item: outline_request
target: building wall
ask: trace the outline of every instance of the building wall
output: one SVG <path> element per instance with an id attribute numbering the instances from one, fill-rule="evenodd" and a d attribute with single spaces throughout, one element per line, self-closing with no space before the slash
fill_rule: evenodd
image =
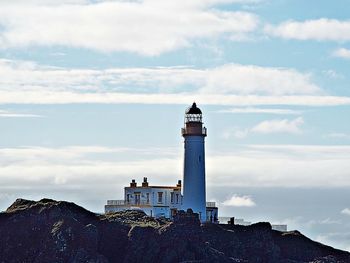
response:
<path id="1" fill-rule="evenodd" d="M 187 210 L 182 206 L 183 200 L 181 193 L 181 186 L 179 183 L 176 187 L 166 186 L 150 186 L 146 185 L 142 186 L 130 186 L 124 188 L 124 200 L 108 200 L 105 206 L 105 213 L 113 212 L 117 212 L 125 210 L 143 210 L 147 215 L 158 218 L 160 217 L 173 218 L 174 213 L 179 210 Z M 204 214 L 205 218 L 202 222 L 213 222 L 218 223 L 218 209 L 216 206 L 215 202 L 209 202 L 205 204 Z"/>
<path id="2" fill-rule="evenodd" d="M 114 205 L 105 205 L 105 212 L 113 212 L 126 210 L 131 209 L 140 209 L 144 211 L 147 215 L 155 217 L 163 217 L 172 218 L 172 210 L 177 210 L 181 209 L 182 198 L 181 193 L 180 187 L 156 187 L 148 186 L 146 187 L 125 187 L 124 196 L 124 201 Z"/>

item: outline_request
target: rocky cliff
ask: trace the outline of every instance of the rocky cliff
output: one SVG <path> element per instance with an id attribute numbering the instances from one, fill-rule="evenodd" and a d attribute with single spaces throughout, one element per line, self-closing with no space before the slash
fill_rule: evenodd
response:
<path id="1" fill-rule="evenodd" d="M 96 215 L 73 203 L 44 199 L 39 202 L 17 199 L 6 211 L 0 214 L 0 263 L 22 262 L 43 263 L 80 263 L 84 262 L 95 263 L 138 262 L 219 262 L 284 263 L 309 262 L 320 263 L 350 262 L 350 253 L 334 249 L 311 240 L 296 231 L 283 233 L 272 230 L 269 223 L 259 223 L 248 227 L 240 226 L 206 224 L 202 225 L 190 215 L 185 213 L 181 215 L 173 222 L 151 218 L 139 211 L 129 211 L 116 213 L 108 215 Z"/>

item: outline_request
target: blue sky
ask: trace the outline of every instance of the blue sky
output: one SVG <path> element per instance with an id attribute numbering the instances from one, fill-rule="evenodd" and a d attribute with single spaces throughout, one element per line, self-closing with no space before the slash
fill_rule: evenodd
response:
<path id="1" fill-rule="evenodd" d="M 0 208 L 4 210 L 18 197 L 37 199 L 45 197 L 74 201 L 94 211 L 101 212 L 106 199 L 122 199 L 123 188 L 134 177 L 138 182 L 146 175 L 153 184 L 175 184 L 182 176 L 183 140 L 180 135 L 184 111 L 195 100 L 202 110 L 208 133 L 206 143 L 207 165 L 207 199 L 218 202 L 221 216 L 233 216 L 251 221 L 270 221 L 274 223 L 287 223 L 290 229 L 298 229 L 313 239 L 350 251 L 350 127 L 349 123 L 350 107 L 349 71 L 350 61 L 350 6 L 348 1 L 192 0 L 183 1 L 153 0 L 138 1 L 40 0 L 2 0 L 0 6 Z"/>

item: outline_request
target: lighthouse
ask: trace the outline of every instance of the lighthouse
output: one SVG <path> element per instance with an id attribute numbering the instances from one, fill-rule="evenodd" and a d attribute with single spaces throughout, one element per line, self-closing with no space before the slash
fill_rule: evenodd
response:
<path id="1" fill-rule="evenodd" d="M 207 135 L 206 127 L 203 127 L 202 117 L 202 113 L 195 103 L 185 111 L 184 128 L 182 128 L 182 135 L 184 138 L 184 160 L 183 183 L 183 200 L 182 207 L 185 211 L 190 208 L 193 212 L 198 213 L 201 221 L 202 222 L 206 221 L 206 194 L 205 171 L 205 138 Z"/>
<path id="2" fill-rule="evenodd" d="M 205 164 L 205 153 L 204 140 L 207 135 L 207 131 L 202 122 L 202 113 L 195 103 L 186 110 L 182 135 L 184 138 L 184 163 L 183 182 L 179 179 L 176 185 L 170 186 L 151 185 L 145 176 L 141 184 L 137 184 L 136 179 L 132 179 L 129 186 L 124 187 L 124 200 L 107 200 L 105 207 L 105 213 L 115 212 L 133 209 L 142 210 L 149 216 L 157 218 L 165 217 L 173 220 L 179 210 L 186 210 L 190 208 L 193 212 L 198 213 L 201 222 L 207 222 L 218 223 L 218 208 L 214 202 L 206 202 Z"/>

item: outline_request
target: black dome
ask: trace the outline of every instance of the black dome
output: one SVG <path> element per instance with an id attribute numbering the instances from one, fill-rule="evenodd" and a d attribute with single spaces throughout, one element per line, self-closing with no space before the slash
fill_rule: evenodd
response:
<path id="1" fill-rule="evenodd" d="M 186 110 L 186 114 L 202 114 L 201 110 L 198 108 L 197 107 L 196 103 L 194 102 L 191 107 Z"/>

